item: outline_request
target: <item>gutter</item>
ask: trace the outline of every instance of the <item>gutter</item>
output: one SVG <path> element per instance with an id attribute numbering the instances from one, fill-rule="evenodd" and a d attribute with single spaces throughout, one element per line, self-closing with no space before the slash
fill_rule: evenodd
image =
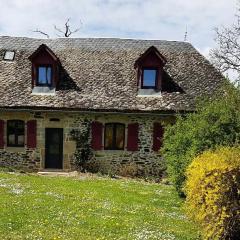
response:
<path id="1" fill-rule="evenodd" d="M 104 114 L 123 115 L 143 115 L 160 116 L 158 115 L 167 116 L 171 116 L 179 114 L 184 115 L 194 112 L 195 111 L 187 111 L 183 110 L 175 111 L 174 110 L 164 111 L 159 112 L 153 111 L 146 112 L 138 111 L 125 112 L 123 111 L 114 111 L 110 110 L 108 111 L 104 110 L 94 111 L 88 110 L 90 111 L 84 110 L 80 110 L 82 109 L 77 110 L 67 109 L 51 109 L 45 108 L 47 109 L 41 108 L 42 109 L 30 108 L 14 108 L 7 107 L 3 108 L 0 108 L 0 112 L 27 112 L 31 111 L 32 113 L 41 112 L 56 112 L 71 113 L 75 113 L 94 114 Z"/>

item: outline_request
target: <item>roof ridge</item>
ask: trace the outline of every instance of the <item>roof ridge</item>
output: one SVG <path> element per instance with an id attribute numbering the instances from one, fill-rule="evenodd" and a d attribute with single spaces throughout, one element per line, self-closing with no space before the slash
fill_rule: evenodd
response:
<path id="1" fill-rule="evenodd" d="M 0 36 L 0 39 L 6 38 L 17 39 L 24 39 L 35 40 L 48 41 L 65 40 L 63 41 L 80 40 L 112 40 L 127 41 L 131 41 L 152 42 L 157 42 L 176 43 L 180 43 L 188 45 L 193 45 L 190 43 L 185 41 L 175 40 L 157 39 L 149 39 L 131 38 L 126 38 L 108 37 L 82 37 L 60 38 L 48 38 L 50 39 L 44 38 L 39 38 L 24 36 L 18 36 L 2 35 L 4 36 Z"/>

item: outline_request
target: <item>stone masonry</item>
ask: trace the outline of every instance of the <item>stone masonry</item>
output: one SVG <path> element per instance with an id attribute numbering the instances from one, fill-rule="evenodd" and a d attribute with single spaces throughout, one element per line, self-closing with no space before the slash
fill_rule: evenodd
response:
<path id="1" fill-rule="evenodd" d="M 153 123 L 157 121 L 165 125 L 174 121 L 174 116 L 169 116 L 129 114 L 122 114 L 82 113 L 44 112 L 38 113 L 28 111 L 30 112 L 2 112 L 0 115 L 0 119 L 6 121 L 12 119 L 25 120 L 25 124 L 28 120 L 37 119 L 37 148 L 33 149 L 10 147 L 5 146 L 4 149 L 0 149 L 0 166 L 10 167 L 22 169 L 29 171 L 37 171 L 45 169 L 45 128 L 63 128 L 64 135 L 63 142 L 63 170 L 68 171 L 75 170 L 76 166 L 74 163 L 74 153 L 76 149 L 76 144 L 71 135 L 71 131 L 74 129 L 82 129 L 84 120 L 93 121 L 98 121 L 103 123 L 113 122 L 124 123 L 126 127 L 125 139 L 127 135 L 127 124 L 139 122 L 139 137 L 138 141 L 139 151 L 133 152 L 126 151 L 127 140 L 125 140 L 125 150 L 108 150 L 94 151 L 94 164 L 99 166 L 104 165 L 108 168 L 112 168 L 116 170 L 123 164 L 134 163 L 144 168 L 150 166 L 153 168 L 157 166 L 162 161 L 160 153 L 152 151 L 153 127 Z M 4 137 L 6 143 L 6 123 L 5 126 L 5 133 Z M 58 119 L 60 121 L 51 121 L 54 119 Z M 25 128 L 25 140 L 26 138 L 26 126 Z"/>

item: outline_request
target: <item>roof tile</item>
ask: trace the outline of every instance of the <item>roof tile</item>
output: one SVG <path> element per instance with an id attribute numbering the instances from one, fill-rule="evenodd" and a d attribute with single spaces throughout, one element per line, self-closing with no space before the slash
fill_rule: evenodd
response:
<path id="1" fill-rule="evenodd" d="M 0 37 L 0 58 L 1 60 L 5 50 L 16 50 L 16 59 L 12 62 L 7 62 L 0 60 L 0 108 L 10 107 L 33 108 L 37 107 L 41 108 L 70 109 L 102 111 L 177 111 L 184 110 L 189 111 L 194 109 L 195 101 L 196 98 L 204 95 L 211 95 L 223 83 L 224 79 L 222 75 L 189 43 L 183 42 L 156 40 L 146 40 L 90 38 L 71 38 L 47 39 L 39 39 L 16 37 Z M 164 68 L 166 72 L 172 79 L 183 91 L 182 93 L 176 92 L 162 92 L 161 97 L 138 97 L 136 73 L 134 66 L 135 61 L 151 46 L 155 46 L 162 55 L 166 57 L 167 63 Z M 56 92 L 56 96 L 40 96 L 31 94 L 31 63 L 28 58 L 41 44 L 46 44 L 56 55 L 59 59 L 63 67 L 60 78 L 60 85 Z"/>

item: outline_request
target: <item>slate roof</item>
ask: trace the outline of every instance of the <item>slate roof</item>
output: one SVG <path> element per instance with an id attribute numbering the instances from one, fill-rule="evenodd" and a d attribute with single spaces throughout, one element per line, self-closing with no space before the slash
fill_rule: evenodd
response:
<path id="1" fill-rule="evenodd" d="M 78 110 L 96 111 L 137 112 L 186 111 L 194 110 L 195 99 L 204 95 L 211 95 L 217 89 L 224 80 L 222 76 L 191 44 L 183 42 L 156 40 L 142 40 L 102 38 L 37 39 L 21 37 L 6 37 L 0 37 L 0 108 L 26 108 Z M 167 81 L 165 85 L 171 84 L 177 86 L 177 92 L 169 91 L 163 91 L 160 97 L 146 97 L 138 96 L 137 79 L 137 75 L 134 66 L 135 61 L 151 46 L 155 46 L 163 56 L 167 59 L 167 63 L 164 68 Z M 64 69 L 61 71 L 60 84 L 55 96 L 46 96 L 32 95 L 31 82 L 31 63 L 28 58 L 41 44 L 46 44 L 56 55 L 59 59 Z M 3 61 L 3 55 L 6 50 L 13 50 L 17 52 L 13 62 Z"/>

